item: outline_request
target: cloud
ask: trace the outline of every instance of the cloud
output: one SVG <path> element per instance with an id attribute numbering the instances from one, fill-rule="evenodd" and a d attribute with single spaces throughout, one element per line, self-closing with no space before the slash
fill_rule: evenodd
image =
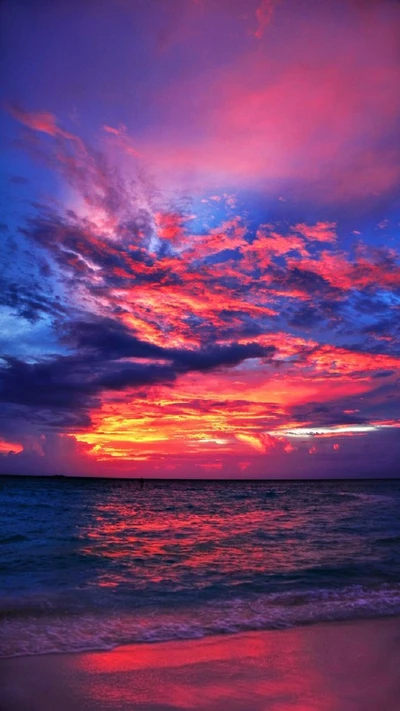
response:
<path id="1" fill-rule="evenodd" d="M 238 440 L 247 444 L 258 452 L 265 453 L 276 447 L 284 447 L 286 451 L 290 452 L 293 448 L 287 448 L 288 442 L 284 437 L 274 437 L 273 435 L 263 432 L 256 434 L 236 433 L 236 437 Z"/>
<path id="2" fill-rule="evenodd" d="M 29 112 L 19 107 L 11 105 L 7 108 L 12 116 L 21 123 L 32 130 L 44 133 L 52 137 L 56 137 L 60 136 L 69 140 L 80 141 L 75 135 L 70 133 L 59 126 L 56 118 L 53 114 L 46 112 Z"/>
<path id="3" fill-rule="evenodd" d="M 254 35 L 257 39 L 261 39 L 264 34 L 266 29 L 272 20 L 275 8 L 279 0 L 261 0 L 255 12 L 256 18 L 258 25 Z"/>
<path id="4" fill-rule="evenodd" d="M 17 454 L 23 451 L 22 445 L 18 443 L 13 443 L 0 438 L 0 456 L 6 456 L 12 454 Z"/>
<path id="5" fill-rule="evenodd" d="M 220 61 L 201 71 L 195 61 L 186 74 L 175 77 L 157 95 L 157 105 L 163 118 L 162 139 L 157 126 L 134 134 L 141 151 L 166 183 L 181 186 L 211 185 L 240 186 L 260 191 L 265 195 L 286 195 L 313 203 L 348 203 L 352 201 L 376 200 L 394 190 L 399 182 L 399 152 L 394 138 L 400 114 L 400 101 L 395 97 L 400 75 L 396 41 L 400 19 L 398 5 L 383 0 L 383 3 L 367 3 L 357 9 L 354 2 L 343 3 L 343 12 L 332 12 L 329 4 L 311 1 L 305 9 L 298 3 L 285 3 L 285 10 L 292 20 L 282 23 L 277 31 L 255 49 L 238 41 L 235 55 L 222 39 Z M 263 2 L 258 6 L 259 24 L 256 34 L 260 38 L 272 16 L 274 2 Z"/>
<path id="6" fill-rule="evenodd" d="M 345 252 L 339 244 L 337 225 L 330 221 L 298 222 L 284 227 L 264 222 L 251 227 L 244 213 L 222 218 L 213 226 L 195 226 L 198 218 L 191 204 L 180 209 L 158 204 L 152 191 L 144 211 L 139 199 L 141 186 L 130 193 L 123 179 L 101 155 L 92 160 L 92 151 L 85 147 L 78 157 L 82 167 L 76 187 L 91 196 L 87 205 L 103 209 L 103 221 L 71 211 L 40 210 L 24 224 L 23 237 L 50 266 L 44 277 L 47 293 L 60 288 L 68 295 L 68 308 L 57 310 L 57 300 L 50 297 L 43 301 L 43 312 L 54 319 L 59 351 L 32 359 L 7 355 L 2 366 L 0 398 L 17 429 L 29 420 L 37 433 L 65 432 L 76 439 L 82 455 L 100 461 L 155 461 L 164 454 L 194 458 L 218 451 L 219 456 L 287 456 L 296 449 L 283 433 L 288 429 L 365 424 L 382 417 L 382 407 L 369 411 L 365 404 L 383 397 L 375 383 L 398 377 L 400 364 L 389 340 L 381 341 L 379 351 L 370 352 L 368 341 L 375 329 L 359 324 L 357 346 L 343 347 L 333 341 L 345 323 L 347 312 L 359 308 L 353 294 L 360 298 L 363 289 L 388 292 L 396 287 L 397 251 L 359 248 L 353 253 Z M 364 397 L 363 414 L 345 414 L 357 397 Z M 39 308 L 43 287 L 37 284 L 28 298 Z M 319 343 L 320 330 L 329 327 L 328 343 Z M 384 334 L 395 334 L 388 319 Z M 60 170 L 64 172 L 64 156 L 61 151 Z M 372 313 L 371 305 L 363 305 L 364 312 Z"/>
<path id="7" fill-rule="evenodd" d="M 330 27 L 323 9 L 311 26 L 300 17 L 300 36 L 275 38 L 272 31 L 262 44 L 248 37 L 236 60 L 207 64 L 196 85 L 196 105 L 194 111 L 184 85 L 194 67 L 168 85 L 168 109 L 161 90 L 156 100 L 165 133 L 145 127 L 132 132 L 111 119 L 90 146 L 64 129 L 54 114 L 13 111 L 18 121 L 36 133 L 45 164 L 63 180 L 64 204 L 34 205 L 11 237 L 19 248 L 10 251 L 2 286 L 4 350 L 0 364 L 1 442 L 14 447 L 10 460 L 40 470 L 39 459 L 58 458 L 65 451 L 73 465 L 123 467 L 134 461 L 137 471 L 162 472 L 167 464 L 181 476 L 186 465 L 192 471 L 265 473 L 288 472 L 286 460 L 300 473 L 325 471 L 325 458 L 334 457 L 338 471 L 371 441 L 380 461 L 392 467 L 397 449 L 387 431 L 399 422 L 398 383 L 400 375 L 399 326 L 400 256 L 397 241 L 385 233 L 385 245 L 368 237 L 354 245 L 349 239 L 342 201 L 359 199 L 392 188 L 398 176 L 397 147 L 388 140 L 400 110 L 392 95 L 399 74 L 390 39 L 384 44 L 382 32 L 388 29 L 386 14 L 367 44 L 376 12 L 371 3 L 370 15 L 361 9 L 356 25 L 344 26 L 338 12 Z M 275 191 L 289 185 L 301 199 L 276 206 Z M 264 31 L 272 7 L 262 2 L 259 33 Z M 33 349 L 25 321 L 35 324 L 37 347 Z M 164 164 L 173 168 L 173 180 L 161 179 Z M 194 183 L 180 180 L 193 167 Z M 228 191 L 228 181 L 237 182 L 240 190 Z M 153 166 L 157 179 L 149 178 L 148 165 Z M 391 442 L 392 452 L 384 452 L 383 442 Z M 341 39 L 344 49 L 338 58 L 337 41 Z M 14 316 L 20 330 L 9 326 Z M 363 458 L 365 472 L 371 464 Z"/>
<path id="8" fill-rule="evenodd" d="M 191 372 L 204 373 L 218 369 L 231 368 L 251 358 L 271 358 L 276 350 L 273 346 L 231 344 L 227 346 L 210 345 L 195 350 L 158 347 L 140 340 L 121 324 L 113 322 L 108 318 L 85 321 L 70 322 L 64 331 L 63 342 L 76 351 L 73 355 L 62 355 L 32 363 L 26 362 L 19 358 L 5 356 L 0 371 L 0 400 L 16 420 L 25 417 L 28 412 L 47 429 L 56 428 L 68 429 L 89 424 L 89 414 L 99 403 L 99 398 L 107 393 L 120 393 L 129 390 L 133 398 L 132 391 L 146 390 L 159 384 L 173 384 L 178 377 Z M 69 414 L 82 415 L 80 422 L 73 417 L 69 420 Z"/>

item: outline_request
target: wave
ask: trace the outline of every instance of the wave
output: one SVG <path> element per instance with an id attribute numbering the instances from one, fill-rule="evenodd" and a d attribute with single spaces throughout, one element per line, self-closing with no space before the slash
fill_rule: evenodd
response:
<path id="1" fill-rule="evenodd" d="M 158 642 L 182 639 L 194 639 L 212 635 L 285 628 L 312 623 L 400 615 L 400 585 L 384 585 L 371 590 L 358 585 L 335 590 L 324 589 L 309 591 L 266 594 L 232 598 L 223 601 L 148 611 L 142 608 L 130 610 L 88 611 L 62 613 L 62 608 L 42 610 L 42 614 L 33 614 L 30 606 L 4 609 L 0 619 L 0 656 L 5 657 L 111 649 L 124 644 Z"/>

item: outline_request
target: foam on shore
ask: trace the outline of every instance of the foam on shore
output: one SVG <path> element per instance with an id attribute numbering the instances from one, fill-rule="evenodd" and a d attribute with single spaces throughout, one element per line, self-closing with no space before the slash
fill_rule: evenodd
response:
<path id="1" fill-rule="evenodd" d="M 251 711 L 378 711 L 400 711 L 400 618 L 387 619 L 323 624 L 277 631 L 257 632 L 192 640 L 125 646 L 111 651 L 24 657 L 0 660 L 0 710 L 8 711 L 104 711 Z"/>

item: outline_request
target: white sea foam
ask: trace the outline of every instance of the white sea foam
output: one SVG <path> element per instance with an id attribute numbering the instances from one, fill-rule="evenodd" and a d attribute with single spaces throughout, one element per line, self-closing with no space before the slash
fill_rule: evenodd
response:
<path id="1" fill-rule="evenodd" d="M 91 650 L 104 650 L 131 643 L 156 642 L 183 639 L 193 639 L 216 634 L 232 634 L 243 631 L 277 629 L 325 621 L 333 621 L 394 615 L 400 615 L 400 586 L 383 585 L 375 589 L 368 589 L 357 585 L 334 591 L 325 589 L 297 593 L 293 592 L 231 598 L 223 601 L 163 610 L 112 611 L 102 614 L 91 612 L 76 614 L 63 614 L 55 611 L 49 614 L 5 614 L 0 621 L 0 655 L 5 657 Z"/>

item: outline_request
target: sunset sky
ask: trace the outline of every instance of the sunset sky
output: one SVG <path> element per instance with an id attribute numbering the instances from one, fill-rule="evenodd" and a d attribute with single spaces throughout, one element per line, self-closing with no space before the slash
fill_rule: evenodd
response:
<path id="1" fill-rule="evenodd" d="M 0 309 L 0 473 L 170 477 L 309 477 L 394 476 L 400 473 L 400 2 L 392 0 L 2 0 L 2 84 L 0 116 L 2 231 Z"/>

